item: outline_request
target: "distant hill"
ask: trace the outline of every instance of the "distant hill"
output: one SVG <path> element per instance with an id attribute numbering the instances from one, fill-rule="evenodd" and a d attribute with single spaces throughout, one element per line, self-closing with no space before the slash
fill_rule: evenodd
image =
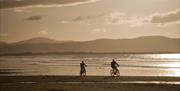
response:
<path id="1" fill-rule="evenodd" d="M 79 42 L 71 41 L 65 42 L 67 41 L 61 42 L 63 41 L 58 41 L 46 38 L 35 38 L 28 40 L 22 41 L 7 45 L 3 46 L 0 46 L 0 52 L 1 54 L 6 53 L 24 53 L 28 52 L 35 53 L 45 53 L 54 52 L 58 53 L 69 52 L 85 52 L 106 53 L 111 52 L 128 53 L 132 52 L 139 53 L 149 52 L 150 53 L 167 53 L 171 52 L 180 53 L 180 39 L 169 38 L 158 36 L 144 36 L 146 37 L 141 37 L 133 39 L 100 39 L 89 41 Z"/>
<path id="2" fill-rule="evenodd" d="M 7 43 L 2 41 L 0 41 L 0 45 L 7 45 Z"/>
<path id="3" fill-rule="evenodd" d="M 20 41 L 12 44 L 16 45 L 29 44 L 50 44 L 61 43 L 68 42 L 66 41 L 59 41 L 47 38 L 41 37 L 36 37 L 38 38 L 27 39 L 29 40 Z"/>

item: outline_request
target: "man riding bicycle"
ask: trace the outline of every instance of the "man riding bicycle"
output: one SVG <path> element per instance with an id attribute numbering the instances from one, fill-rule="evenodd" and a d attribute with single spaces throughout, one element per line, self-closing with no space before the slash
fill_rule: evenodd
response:
<path id="1" fill-rule="evenodd" d="M 83 74 L 83 73 L 87 74 L 85 73 L 86 71 L 85 67 L 87 66 L 84 62 L 83 60 L 80 64 L 80 69 L 81 67 L 80 72 L 81 77 Z"/>
<path id="2" fill-rule="evenodd" d="M 119 67 L 119 64 L 113 59 L 111 63 L 111 66 L 113 70 L 113 74 L 114 72 L 116 74 L 118 70 L 117 67 Z"/>

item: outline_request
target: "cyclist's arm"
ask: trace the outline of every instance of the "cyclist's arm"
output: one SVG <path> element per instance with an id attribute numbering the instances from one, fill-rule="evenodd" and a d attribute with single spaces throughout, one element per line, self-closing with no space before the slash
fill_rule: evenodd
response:
<path id="1" fill-rule="evenodd" d="M 119 68 L 119 65 L 116 61 L 116 64 Z"/>
<path id="2" fill-rule="evenodd" d="M 84 66 L 86 67 L 87 66 L 84 62 Z"/>

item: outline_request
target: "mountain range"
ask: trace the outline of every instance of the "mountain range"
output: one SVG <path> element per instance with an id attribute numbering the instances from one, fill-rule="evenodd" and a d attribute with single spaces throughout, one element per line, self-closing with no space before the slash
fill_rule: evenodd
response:
<path id="1" fill-rule="evenodd" d="M 143 36 L 145 37 L 140 37 L 132 39 L 100 39 L 88 41 L 59 41 L 47 38 L 40 37 L 38 38 L 34 38 L 17 42 L 13 43 L 10 43 L 0 42 L 0 54 L 17 53 L 52 53 L 50 52 L 56 53 L 71 52 L 76 53 L 80 52 L 89 53 L 180 53 L 180 39 L 178 38 L 170 38 L 159 36 Z"/>

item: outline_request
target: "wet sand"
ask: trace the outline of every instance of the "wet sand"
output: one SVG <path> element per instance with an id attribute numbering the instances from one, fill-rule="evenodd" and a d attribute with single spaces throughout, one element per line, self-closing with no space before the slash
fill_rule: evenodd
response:
<path id="1" fill-rule="evenodd" d="M 89 76 L 85 77 L 73 76 L 0 76 L 0 91 L 179 91 L 180 89 L 180 77 L 159 77 L 141 76 L 123 76 L 119 77 L 101 76 Z"/>

